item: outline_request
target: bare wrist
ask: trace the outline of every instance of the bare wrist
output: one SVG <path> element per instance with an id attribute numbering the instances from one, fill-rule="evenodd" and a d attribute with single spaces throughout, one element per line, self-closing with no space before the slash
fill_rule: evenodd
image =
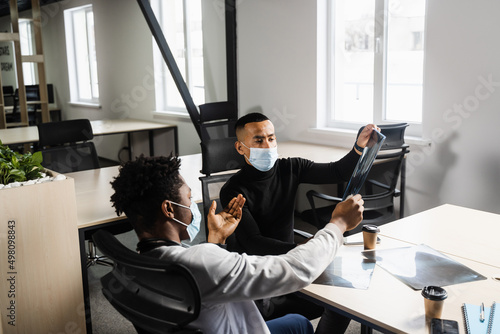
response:
<path id="1" fill-rule="evenodd" d="M 226 239 L 219 235 L 214 235 L 214 234 L 209 232 L 209 234 L 207 238 L 207 242 L 217 244 L 225 244 L 226 240 Z"/>

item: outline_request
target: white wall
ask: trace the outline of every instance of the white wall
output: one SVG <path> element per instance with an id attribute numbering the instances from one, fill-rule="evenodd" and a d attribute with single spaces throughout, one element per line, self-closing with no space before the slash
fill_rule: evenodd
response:
<path id="1" fill-rule="evenodd" d="M 412 145 L 408 161 L 407 214 L 416 213 L 443 203 L 450 203 L 500 213 L 500 150 L 497 146 L 497 128 L 500 123 L 500 50 L 500 21 L 496 18 L 500 10 L 500 2 L 488 0 L 471 1 L 461 0 L 428 0 L 428 12 L 424 88 L 424 137 L 431 142 L 431 147 Z M 55 84 L 58 102 L 66 118 L 84 117 L 94 119 L 133 117 L 178 124 L 180 154 L 199 153 L 199 140 L 189 119 L 162 117 L 155 114 L 154 92 L 150 89 L 152 61 L 151 48 L 151 35 L 135 0 L 67 0 L 44 7 L 43 35 L 48 81 Z M 316 123 L 316 111 L 323 107 L 316 99 L 324 87 L 321 77 L 317 77 L 318 58 L 317 47 L 317 12 L 322 10 L 315 1 L 293 0 L 254 0 L 237 2 L 238 63 L 240 115 L 256 110 L 263 111 L 273 120 L 280 140 L 297 140 L 325 144 L 353 145 L 354 134 L 343 138 L 310 132 Z M 102 109 L 92 109 L 70 106 L 68 86 L 62 10 L 86 3 L 94 4 Z M 105 137 L 98 148 L 112 159 L 112 153 L 123 144 L 123 139 Z M 208 1 L 209 6 L 219 18 L 219 2 Z M 462 115 L 454 111 L 455 105 L 462 106 Z M 220 91 L 214 92 L 216 99 L 225 94 Z M 486 86 L 482 81 L 490 79 L 494 82 Z M 326 0 L 318 0 L 320 5 Z"/>
<path id="2" fill-rule="evenodd" d="M 464 0 L 428 0 L 424 89 L 424 138 L 431 140 L 431 147 L 412 144 L 408 162 L 406 215 L 411 214 L 445 203 L 449 203 L 500 213 L 500 150 L 497 146 L 497 128 L 500 123 L 500 48 L 498 41 L 500 25 L 497 15 L 500 11 L 500 2 L 488 0 L 472 2 Z M 325 144 L 345 143 L 345 139 L 329 135 L 321 135 L 308 131 L 316 125 L 316 110 L 322 106 L 316 102 L 316 95 L 322 91 L 321 79 L 316 76 L 317 57 L 316 48 L 317 3 L 311 1 L 293 0 L 256 0 L 238 2 L 238 50 L 240 109 L 241 114 L 260 109 L 276 122 L 279 140 L 297 140 Z M 446 111 L 454 108 L 454 104 L 463 105 L 463 115 Z M 490 78 L 494 84 L 484 85 L 483 81 Z M 347 141 L 352 145 L 354 134 Z"/>

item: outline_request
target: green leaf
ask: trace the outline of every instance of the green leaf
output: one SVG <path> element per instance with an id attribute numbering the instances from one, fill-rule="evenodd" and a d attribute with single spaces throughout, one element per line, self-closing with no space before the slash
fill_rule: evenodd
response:
<path id="1" fill-rule="evenodd" d="M 42 152 L 40 151 L 33 153 L 32 158 L 32 162 L 35 164 L 41 164 L 43 160 Z"/>
<path id="2" fill-rule="evenodd" d="M 0 182 L 7 184 L 16 181 L 23 182 L 23 181 L 36 179 L 41 177 L 41 173 L 44 169 L 41 164 L 43 160 L 42 153 L 40 152 L 20 154 L 14 151 L 7 146 L 2 145 L 0 140 Z"/>
<path id="3" fill-rule="evenodd" d="M 12 169 L 9 173 L 9 180 L 10 178 L 9 184 L 10 182 L 14 182 L 16 181 L 21 182 L 26 180 L 26 177 L 24 171 L 17 169 Z"/>

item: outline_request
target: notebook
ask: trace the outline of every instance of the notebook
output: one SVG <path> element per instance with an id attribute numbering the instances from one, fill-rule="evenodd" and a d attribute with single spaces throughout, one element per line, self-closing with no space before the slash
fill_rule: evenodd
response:
<path id="1" fill-rule="evenodd" d="M 480 320 L 480 310 L 481 306 L 472 304 L 465 303 L 462 305 L 462 309 L 465 323 L 466 334 L 483 334 L 487 333 L 488 327 L 490 316 L 491 307 L 484 307 L 484 320 L 482 323 Z"/>
<path id="2" fill-rule="evenodd" d="M 499 310 L 495 312 L 497 303 L 495 302 L 494 301 L 491 310 L 488 324 L 487 333 L 488 334 L 500 333 L 500 310 Z"/>

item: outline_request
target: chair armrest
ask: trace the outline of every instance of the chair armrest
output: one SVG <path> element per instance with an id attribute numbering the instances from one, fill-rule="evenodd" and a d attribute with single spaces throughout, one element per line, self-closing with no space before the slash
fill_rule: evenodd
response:
<path id="1" fill-rule="evenodd" d="M 387 190 L 390 190 L 390 186 L 387 185 L 378 181 L 370 179 L 369 179 L 365 181 L 365 183 L 369 183 L 371 184 Z"/>
<path id="2" fill-rule="evenodd" d="M 318 192 L 314 190 L 311 190 L 307 192 L 306 195 L 310 203 L 313 203 L 314 199 L 314 197 L 316 197 L 324 200 L 336 202 L 342 202 L 342 200 L 341 198 L 328 195 L 321 193 Z M 313 207 L 315 206 L 311 204 L 312 208 Z"/>
<path id="3" fill-rule="evenodd" d="M 311 238 L 312 237 L 314 236 L 312 234 L 305 231 L 300 230 L 298 229 L 294 229 L 294 233 L 303 237 L 307 239 Z"/>

